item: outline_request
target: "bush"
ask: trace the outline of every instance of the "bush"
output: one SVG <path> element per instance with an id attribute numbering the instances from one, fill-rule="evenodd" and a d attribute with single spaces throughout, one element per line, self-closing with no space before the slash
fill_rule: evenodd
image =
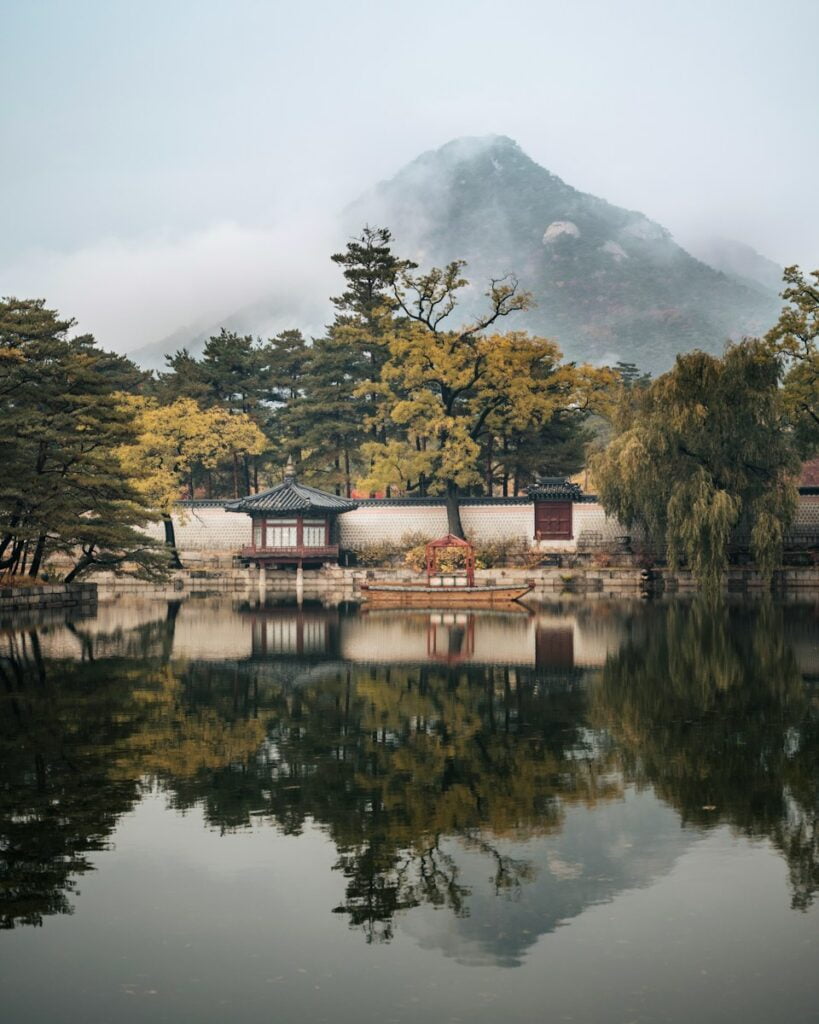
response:
<path id="1" fill-rule="evenodd" d="M 399 542 L 383 541 L 370 544 L 356 550 L 356 564 L 362 567 L 405 567 L 419 573 L 426 570 L 425 548 L 432 538 L 419 531 L 403 534 Z M 533 568 L 541 564 L 545 553 L 531 547 L 522 537 L 489 542 L 475 545 L 475 563 L 477 569 L 509 567 Z M 464 553 L 461 548 L 442 549 L 437 559 L 441 572 L 452 572 L 464 569 Z"/>
<path id="2" fill-rule="evenodd" d="M 14 575 L 2 574 L 0 577 L 0 587 L 12 588 L 27 588 L 41 586 L 46 581 L 39 578 L 33 578 L 27 575 Z"/>
<path id="3" fill-rule="evenodd" d="M 386 541 L 375 542 L 356 550 L 356 563 L 363 567 L 393 567 L 411 564 L 407 559 L 410 551 L 415 551 L 420 547 L 421 554 L 419 572 L 424 566 L 424 548 L 431 538 L 421 533 L 412 532 L 404 534 L 398 542 Z"/>

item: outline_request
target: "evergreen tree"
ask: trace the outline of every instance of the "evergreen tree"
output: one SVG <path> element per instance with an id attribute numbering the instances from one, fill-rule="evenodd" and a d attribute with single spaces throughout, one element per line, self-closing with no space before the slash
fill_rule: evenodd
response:
<path id="1" fill-rule="evenodd" d="M 359 452 L 364 435 L 362 407 L 353 397 L 353 392 L 360 381 L 348 345 L 330 332 L 327 337 L 315 339 L 310 349 L 303 380 L 303 394 L 289 403 L 281 419 L 285 426 L 284 435 L 301 455 L 303 472 L 312 482 L 350 497 L 354 481 L 361 468 Z"/>
<path id="2" fill-rule="evenodd" d="M 207 386 L 200 362 L 185 347 L 170 355 L 166 355 L 165 360 L 168 370 L 158 373 L 156 381 L 149 390 L 162 404 L 169 404 L 179 398 L 191 398 L 200 403 L 205 401 L 207 396 Z"/>
<path id="3" fill-rule="evenodd" d="M 391 235 L 388 229 L 365 226 L 360 236 L 350 241 L 343 252 L 333 254 L 331 259 L 342 268 L 346 288 L 342 294 L 332 299 L 337 312 L 323 339 L 316 339 L 311 349 L 304 380 L 302 399 L 294 415 L 305 456 L 305 470 L 317 481 L 334 486 L 341 493 L 350 494 L 352 482 L 366 466 L 361 464 L 359 452 L 361 444 L 368 439 L 386 440 L 390 426 L 395 431 L 385 409 L 383 392 L 379 384 L 382 369 L 389 355 L 388 340 L 392 331 L 396 304 L 394 289 L 399 273 L 415 266 L 395 256 L 391 248 Z"/>
<path id="4" fill-rule="evenodd" d="M 82 554 L 69 579 L 98 566 L 154 574 L 160 572 L 159 552 L 138 528 L 153 515 L 115 457 L 117 448 L 133 439 L 133 424 L 117 393 L 140 388 L 146 377 L 127 359 L 98 349 L 91 335 L 68 337 L 74 322 L 46 308 L 43 300 L 10 299 L 0 302 L 0 461 L 5 469 L 0 482 L 0 564 L 7 572 L 37 575 L 49 553 Z"/>

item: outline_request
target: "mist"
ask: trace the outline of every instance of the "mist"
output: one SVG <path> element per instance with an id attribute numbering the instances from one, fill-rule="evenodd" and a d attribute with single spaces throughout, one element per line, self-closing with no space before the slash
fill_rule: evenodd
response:
<path id="1" fill-rule="evenodd" d="M 228 6 L 212 0 L 168 5 L 149 0 L 138 7 L 95 0 L 69 5 L 46 1 L 36 4 L 5 4 L 0 131 L 6 144 L 1 168 L 0 294 L 44 298 L 112 349 L 133 352 L 172 336 L 180 344 L 255 306 L 247 320 L 266 330 L 288 325 L 320 331 L 340 279 L 328 256 L 342 247 L 350 230 L 340 211 L 424 152 L 464 136 L 509 135 L 538 163 L 582 191 L 644 214 L 683 240 L 736 239 L 778 264 L 819 265 L 819 201 L 814 180 L 819 153 L 814 106 L 819 77 L 812 45 L 819 31 L 819 7 L 802 0 L 783 10 L 764 0 L 659 5 L 643 0 L 580 0 L 571 6 L 512 0 L 502 18 L 487 0 L 385 5 L 318 3 L 306 7 L 241 0 Z"/>
<path id="2" fill-rule="evenodd" d="M 337 221 L 329 217 L 319 223 L 282 223 L 262 229 L 225 221 L 187 234 L 141 237 L 126 239 L 106 238 L 71 252 L 35 252 L 14 266 L 0 271 L 0 279 L 14 282 L 19 296 L 46 297 L 49 305 L 69 314 L 77 321 L 77 331 L 93 333 L 100 345 L 118 352 L 134 354 L 147 365 L 161 365 L 161 353 L 186 345 L 224 324 L 238 330 L 271 334 L 295 326 L 310 334 L 320 331 L 330 312 L 329 296 L 338 286 L 338 272 L 328 256 L 343 243 Z"/>

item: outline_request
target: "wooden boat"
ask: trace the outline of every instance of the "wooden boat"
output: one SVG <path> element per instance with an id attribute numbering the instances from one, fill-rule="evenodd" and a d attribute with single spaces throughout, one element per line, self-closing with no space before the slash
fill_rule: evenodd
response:
<path id="1" fill-rule="evenodd" d="M 506 585 L 431 585 L 425 582 L 385 582 L 367 582 L 361 585 L 362 596 L 371 604 L 381 606 L 397 606 L 432 609 L 454 607 L 476 608 L 506 606 L 517 601 L 533 588 L 528 584 Z"/>
<path id="2" fill-rule="evenodd" d="M 483 608 L 509 604 L 517 601 L 533 588 L 527 584 L 478 584 L 475 580 L 475 553 L 473 545 L 462 539 L 449 534 L 425 545 L 426 579 L 415 581 L 374 581 L 361 584 L 362 597 L 373 605 L 424 608 L 430 609 L 456 607 Z M 462 556 L 463 568 L 458 570 L 439 571 L 438 556 L 442 551 L 454 549 Z"/>

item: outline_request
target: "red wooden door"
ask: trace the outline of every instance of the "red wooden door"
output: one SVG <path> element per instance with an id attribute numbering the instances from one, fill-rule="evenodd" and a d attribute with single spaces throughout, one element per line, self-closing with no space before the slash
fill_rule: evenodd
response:
<path id="1" fill-rule="evenodd" d="M 572 502 L 566 501 L 544 501 L 535 503 L 535 538 L 547 540 L 554 539 L 568 540 L 572 538 Z"/>

